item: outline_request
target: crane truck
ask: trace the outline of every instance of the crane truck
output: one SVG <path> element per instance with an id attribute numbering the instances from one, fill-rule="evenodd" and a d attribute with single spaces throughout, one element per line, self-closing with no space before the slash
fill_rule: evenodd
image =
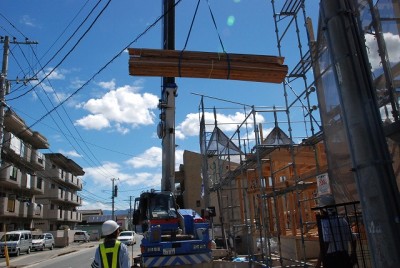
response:
<path id="1" fill-rule="evenodd" d="M 211 241 L 209 235 L 209 223 L 202 218 L 193 209 L 179 209 L 174 196 L 172 192 L 151 190 L 143 193 L 135 201 L 135 209 L 133 217 L 135 225 L 141 225 L 143 233 L 143 238 L 140 245 L 141 249 L 141 255 L 139 259 L 141 267 L 158 267 L 201 264 L 210 262 L 212 260 L 211 251 Z"/>
<path id="2" fill-rule="evenodd" d="M 201 265 L 212 261 L 212 252 L 211 248 L 212 242 L 209 235 L 209 223 L 200 216 L 195 210 L 180 208 L 177 204 L 174 192 L 174 162 L 175 146 L 166 143 L 174 143 L 174 132 L 173 130 L 174 120 L 176 84 L 169 84 L 164 90 L 160 102 L 162 121 L 158 128 L 160 138 L 163 138 L 163 170 L 168 170 L 168 174 L 163 172 L 163 177 L 161 191 L 152 190 L 141 193 L 140 197 L 135 199 L 135 203 L 133 217 L 133 224 L 142 226 L 143 237 L 141 244 L 141 254 L 139 260 L 141 267 L 158 267 L 188 265 Z"/>
<path id="3" fill-rule="evenodd" d="M 212 258 L 211 247 L 212 242 L 209 236 L 209 223 L 199 216 L 194 210 L 178 208 L 174 194 L 175 190 L 175 99 L 177 95 L 177 88 L 174 77 L 163 77 L 163 83 L 160 101 L 158 107 L 160 111 L 160 121 L 156 131 L 162 142 L 162 168 L 161 191 L 153 190 L 141 193 L 137 205 L 135 200 L 135 208 L 133 216 L 133 224 L 142 226 L 143 236 L 141 244 L 140 266 L 145 267 L 158 267 L 188 265 L 195 266 L 210 262 Z M 163 0 L 164 28 L 164 49 L 174 50 L 175 0 Z"/>

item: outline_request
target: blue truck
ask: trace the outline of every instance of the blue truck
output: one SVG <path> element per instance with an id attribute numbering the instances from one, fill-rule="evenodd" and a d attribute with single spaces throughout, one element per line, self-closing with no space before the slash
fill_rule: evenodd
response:
<path id="1" fill-rule="evenodd" d="M 167 191 L 152 191 L 142 193 L 139 198 L 135 200 L 135 210 L 133 216 L 133 223 L 142 225 L 143 237 L 140 245 L 141 249 L 140 263 L 141 267 L 158 267 L 188 265 L 204 264 L 212 261 L 211 246 L 211 240 L 209 234 L 209 223 L 192 209 L 178 209 L 175 199 L 172 193 Z"/>

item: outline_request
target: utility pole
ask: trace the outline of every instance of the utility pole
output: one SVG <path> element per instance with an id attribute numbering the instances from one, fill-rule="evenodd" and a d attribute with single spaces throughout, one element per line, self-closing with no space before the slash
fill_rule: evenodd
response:
<path id="1" fill-rule="evenodd" d="M 113 178 L 111 179 L 112 181 L 112 198 L 111 196 L 112 200 L 112 220 L 115 220 L 114 205 L 114 201 L 115 197 L 117 197 L 118 186 L 116 185 L 115 184 L 115 180 L 120 180 L 118 179 Z"/>
<path id="2" fill-rule="evenodd" d="M 2 70 L 0 76 L 0 141 L 4 140 L 3 139 L 4 117 L 5 111 L 4 109 L 6 104 L 5 103 L 5 97 L 8 86 L 7 77 L 8 66 L 9 44 L 9 37 L 7 36 L 3 39 L 5 40 L 1 39 L 1 42 L 4 43 L 3 53 Z M 0 155 L 2 151 L 2 142 L 0 142 Z M 1 159 L 1 154 L 0 157 Z M 2 158 L 1 161 L 2 163 Z"/>
<path id="3" fill-rule="evenodd" d="M 129 229 L 131 232 L 133 228 L 132 227 L 132 198 L 135 196 L 130 196 L 129 204 L 130 202 L 129 214 L 128 218 L 129 222 Z"/>
<path id="4" fill-rule="evenodd" d="M 0 43 L 3 43 L 3 53 L 2 68 L 0 76 L 0 141 L 3 141 L 4 130 L 3 132 L 4 126 L 4 119 L 6 103 L 5 102 L 5 95 L 9 93 L 10 83 L 7 79 L 8 66 L 9 48 L 9 44 L 37 44 L 38 42 L 26 40 L 24 41 L 17 41 L 15 37 L 11 42 L 8 36 L 0 36 Z M 0 142 L 0 164 L 2 160 L 1 157 L 2 147 L 2 143 Z"/>

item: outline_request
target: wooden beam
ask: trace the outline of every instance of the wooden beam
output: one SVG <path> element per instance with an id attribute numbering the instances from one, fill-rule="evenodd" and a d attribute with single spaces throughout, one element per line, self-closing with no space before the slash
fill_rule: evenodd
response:
<path id="1" fill-rule="evenodd" d="M 247 81 L 277 83 L 282 83 L 288 71 L 288 67 L 283 64 L 284 58 L 275 56 L 263 55 L 255 55 L 207 52 L 166 50 L 161 50 L 137 48 L 129 48 L 129 74 L 138 76 L 184 77 L 218 79 L 239 80 Z"/>

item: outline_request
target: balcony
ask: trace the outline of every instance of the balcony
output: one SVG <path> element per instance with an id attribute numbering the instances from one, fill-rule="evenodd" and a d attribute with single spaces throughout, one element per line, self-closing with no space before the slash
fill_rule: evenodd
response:
<path id="1" fill-rule="evenodd" d="M 63 221 L 65 216 L 65 214 L 63 210 L 61 209 L 44 209 L 44 213 L 43 218 L 51 220 Z M 46 208 L 49 208 L 51 206 L 46 206 Z"/>
<path id="2" fill-rule="evenodd" d="M 70 173 L 69 172 L 65 181 L 67 186 L 75 190 L 82 190 L 82 184 L 81 179 L 75 176 Z"/>
<path id="3" fill-rule="evenodd" d="M 75 194 L 71 194 L 71 202 L 75 204 L 76 205 L 80 206 L 82 205 L 82 201 L 81 197 Z"/>
<path id="4" fill-rule="evenodd" d="M 7 197 L 0 197 L 0 216 L 11 217 L 17 217 L 19 216 L 20 208 L 20 202 L 14 198 L 10 199 Z"/>
<path id="5" fill-rule="evenodd" d="M 35 149 L 33 149 L 31 154 L 31 158 L 30 161 L 33 166 L 39 171 L 41 171 L 45 169 L 45 158 L 43 154 L 37 150 Z"/>
<path id="6" fill-rule="evenodd" d="M 21 189 L 26 190 L 30 190 L 32 187 L 32 177 L 31 175 L 26 173 L 22 173 L 21 176 L 21 186 L 20 184 Z"/>
<path id="7" fill-rule="evenodd" d="M 46 198 L 59 201 L 65 201 L 65 191 L 62 190 L 58 188 L 54 188 L 56 189 L 46 189 L 45 194 L 41 196 L 37 196 L 36 198 L 41 199 Z"/>
<path id="8" fill-rule="evenodd" d="M 40 219 L 43 218 L 43 205 L 35 203 L 31 203 L 28 208 L 28 218 Z"/>
<path id="9" fill-rule="evenodd" d="M 0 169 L 0 185 L 6 186 L 15 189 L 17 189 L 21 187 L 21 179 L 22 175 L 21 171 L 12 165 L 11 163 L 3 162 L 3 163 Z"/>
<path id="10" fill-rule="evenodd" d="M 65 201 L 69 203 L 73 203 L 75 205 L 80 205 L 78 206 L 82 205 L 82 201 L 81 197 L 80 197 L 75 194 L 71 192 L 66 191 L 65 194 Z"/>
<path id="11" fill-rule="evenodd" d="M 47 178 L 48 177 L 54 179 L 55 179 L 56 182 L 60 182 L 64 183 L 65 181 L 65 173 L 62 169 L 58 168 L 49 168 L 51 169 L 46 169 L 45 173 Z"/>
<path id="12" fill-rule="evenodd" d="M 18 137 L 13 134 L 9 132 L 5 132 L 4 135 L 3 151 L 5 155 L 6 159 L 7 159 L 11 162 L 22 162 L 22 163 L 27 165 L 31 165 L 32 151 L 31 145 L 18 138 Z"/>
<path id="13" fill-rule="evenodd" d="M 76 222 L 81 222 L 82 220 L 82 214 L 76 211 L 65 211 L 64 221 L 65 219 L 65 221 Z"/>
<path id="14" fill-rule="evenodd" d="M 40 195 L 44 194 L 44 183 L 43 178 L 35 176 L 31 176 L 31 187 L 32 193 Z"/>
<path id="15" fill-rule="evenodd" d="M 23 218 L 27 218 L 28 214 L 28 210 L 29 204 L 28 202 L 20 202 L 19 209 L 19 214 L 18 216 Z"/>

